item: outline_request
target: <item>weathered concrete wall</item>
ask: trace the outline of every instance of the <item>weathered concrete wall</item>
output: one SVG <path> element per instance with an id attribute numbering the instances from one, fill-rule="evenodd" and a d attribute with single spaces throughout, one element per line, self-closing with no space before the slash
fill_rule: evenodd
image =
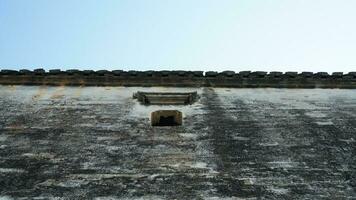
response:
<path id="1" fill-rule="evenodd" d="M 324 89 L 245 89 L 223 88 L 181 88 L 89 87 L 0 86 L 0 198 L 7 199 L 25 197 L 44 199 L 59 197 L 73 199 L 132 199 L 139 198 L 164 199 L 212 199 L 237 197 L 241 198 L 290 199 L 353 199 L 356 194 L 356 90 Z M 197 91 L 201 97 L 196 104 L 184 106 L 144 106 L 132 99 L 132 94 L 137 91 L 185 91 Z M 183 126 L 175 127 L 151 127 L 149 119 L 152 110 L 175 109 L 183 113 Z"/>
<path id="2" fill-rule="evenodd" d="M 47 72 L 42 69 L 38 69 L 33 71 L 25 70 L 16 71 L 12 70 L 4 70 L 0 71 L 0 84 L 7 85 L 52 85 L 61 86 L 65 85 L 74 86 L 140 86 L 144 87 L 159 86 L 184 87 L 224 87 L 247 88 L 269 87 L 274 88 L 343 88 L 356 89 L 356 72 L 351 72 L 347 74 L 336 72 L 330 75 L 325 72 L 314 73 L 310 72 L 304 72 L 299 74 L 295 72 L 288 72 L 284 73 L 280 72 L 254 72 L 244 71 L 237 73 L 230 71 L 226 71 L 219 73 L 215 72 L 189 71 L 128 71 L 116 70 L 112 71 L 102 70 L 97 71 L 85 70 L 84 71 L 74 70 L 61 71 L 59 70 L 51 70 Z"/>

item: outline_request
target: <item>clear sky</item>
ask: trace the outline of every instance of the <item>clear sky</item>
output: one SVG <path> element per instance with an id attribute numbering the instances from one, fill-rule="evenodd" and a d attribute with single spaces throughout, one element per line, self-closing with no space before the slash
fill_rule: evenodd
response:
<path id="1" fill-rule="evenodd" d="M 216 71 L 229 70 L 240 71 L 244 70 L 285 71 L 356 71 L 356 0 L 94 0 L 0 0 L 0 68 L 10 68 L 14 69 L 27 68 L 31 69 L 41 67 L 46 69 L 57 68 L 147 70 L 212 70 Z"/>

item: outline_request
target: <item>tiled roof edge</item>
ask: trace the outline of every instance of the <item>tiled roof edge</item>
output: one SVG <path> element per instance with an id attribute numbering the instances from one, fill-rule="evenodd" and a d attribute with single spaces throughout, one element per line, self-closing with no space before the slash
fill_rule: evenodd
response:
<path id="1" fill-rule="evenodd" d="M 58 69 L 54 69 L 47 71 L 43 69 L 27 70 L 7 70 L 5 69 L 0 71 L 0 84 L 7 85 L 63 85 L 104 86 L 162 86 L 193 87 L 208 86 L 217 87 L 264 87 L 287 88 L 356 88 L 356 72 L 350 72 L 346 74 L 340 72 L 336 72 L 329 74 L 326 72 L 304 72 L 300 73 L 294 72 L 281 72 L 247 71 L 233 72 L 235 71 L 226 71 L 220 72 L 208 71 L 204 73 L 203 71 L 146 71 L 100 70 L 96 71 L 90 70 L 81 70 L 73 69 L 62 71 Z"/>

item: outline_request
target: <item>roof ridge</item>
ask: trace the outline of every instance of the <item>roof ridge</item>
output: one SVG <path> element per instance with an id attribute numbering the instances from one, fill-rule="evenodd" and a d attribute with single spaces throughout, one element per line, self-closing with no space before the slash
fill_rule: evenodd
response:
<path id="1" fill-rule="evenodd" d="M 230 71 L 224 71 L 220 72 L 212 71 L 186 71 L 182 70 L 142 71 L 128 70 L 130 71 L 118 70 L 96 70 L 85 70 L 71 69 L 63 71 L 59 69 L 52 69 L 48 71 L 41 69 L 28 70 L 24 69 L 20 70 L 12 70 L 4 69 L 0 71 L 0 84 L 9 85 L 84 85 L 88 86 L 92 85 L 103 86 L 158 86 L 197 87 L 202 86 L 225 87 L 265 87 L 288 88 L 356 88 L 356 72 L 350 72 L 346 74 L 342 72 L 335 72 L 331 74 L 324 72 L 300 72 L 302 73 L 288 71 L 283 73 L 278 71 L 267 72 L 263 71 L 242 71 L 238 72 Z"/>

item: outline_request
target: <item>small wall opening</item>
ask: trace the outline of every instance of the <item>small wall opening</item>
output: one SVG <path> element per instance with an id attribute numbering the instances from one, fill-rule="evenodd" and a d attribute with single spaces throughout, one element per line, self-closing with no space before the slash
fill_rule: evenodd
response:
<path id="1" fill-rule="evenodd" d="M 159 111 L 152 112 L 151 115 L 151 125 L 154 126 L 178 126 L 182 125 L 182 114 L 180 111 L 174 110 L 157 110 Z"/>

